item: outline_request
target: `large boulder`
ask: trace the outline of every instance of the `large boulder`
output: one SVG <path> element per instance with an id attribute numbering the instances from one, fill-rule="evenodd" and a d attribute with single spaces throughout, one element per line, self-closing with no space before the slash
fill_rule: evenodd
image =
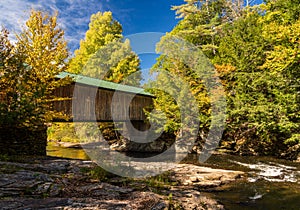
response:
<path id="1" fill-rule="evenodd" d="M 154 141 L 147 143 L 139 143 L 132 141 L 127 138 L 122 138 L 113 144 L 111 145 L 111 149 L 122 152 L 143 152 L 156 153 L 160 153 L 164 151 L 168 148 L 173 144 L 175 140 L 175 136 L 165 133 L 163 133 L 159 138 Z"/>

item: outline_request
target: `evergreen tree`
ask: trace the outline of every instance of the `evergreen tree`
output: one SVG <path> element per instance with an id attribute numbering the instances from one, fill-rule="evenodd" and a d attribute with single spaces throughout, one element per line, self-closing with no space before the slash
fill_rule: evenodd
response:
<path id="1" fill-rule="evenodd" d="M 300 108 L 300 100 L 299 96 L 300 88 L 300 65 L 299 67 L 300 57 L 299 49 L 300 43 L 299 39 L 300 29 L 300 24 L 299 1 L 286 0 L 288 1 L 266 1 L 268 2 L 265 6 L 266 14 L 264 20 L 264 31 L 262 35 L 268 42 L 268 49 L 266 52 L 266 59 L 262 67 L 264 70 L 269 72 L 275 76 L 276 86 L 273 84 L 274 94 L 274 102 L 280 106 L 280 119 L 277 125 L 274 135 L 279 136 L 284 142 L 290 146 L 297 144 L 300 144 L 300 120 L 299 116 Z"/>
<path id="2" fill-rule="evenodd" d="M 223 144 L 233 141 L 236 151 L 249 154 L 268 154 L 277 155 L 300 142 L 299 133 L 299 30 L 299 1 L 271 0 L 260 6 L 246 7 L 243 1 L 206 0 L 206 1 L 187 0 L 186 4 L 174 7 L 179 17 L 183 18 L 170 34 L 163 38 L 160 44 L 163 44 L 168 37 L 175 35 L 201 49 L 214 65 L 226 91 L 228 108 L 227 126 L 224 138 Z M 207 90 L 203 80 L 193 73 L 191 66 L 178 57 L 171 57 L 174 55 L 161 55 L 153 69 L 161 69 L 178 76 L 188 83 L 198 103 L 200 123 L 200 131 L 207 131 L 210 124 L 211 102 L 207 94 Z M 154 91 L 157 96 L 155 103 L 156 108 L 163 111 L 169 120 L 165 129 L 174 132 L 180 125 L 180 114 L 178 106 L 173 97 L 161 91 Z M 161 85 L 165 84 L 168 78 L 165 73 L 160 73 L 157 77 Z M 163 114 L 158 114 L 157 119 L 163 118 Z M 191 59 L 194 55 L 190 53 Z"/>
<path id="3" fill-rule="evenodd" d="M 225 33 L 221 40 L 218 55 L 214 59 L 221 78 L 222 78 L 228 94 L 228 103 L 229 107 L 228 120 L 228 127 L 226 133 L 226 138 L 235 141 L 237 144 L 236 149 L 242 152 L 278 155 L 287 148 L 286 142 L 299 142 L 299 118 L 296 116 L 299 109 L 297 94 L 299 86 L 297 83 L 299 76 L 299 67 L 298 63 L 299 59 L 297 35 L 299 26 L 297 22 L 298 16 L 293 20 L 294 15 L 287 14 L 280 9 L 274 9 L 273 4 L 280 4 L 280 1 L 269 1 L 266 5 L 262 5 L 261 8 L 251 9 L 241 18 L 225 29 Z M 295 4 L 285 1 L 285 5 L 295 6 Z"/>
<path id="4" fill-rule="evenodd" d="M 211 58 L 215 55 L 218 48 L 219 38 L 222 33 L 222 29 L 225 24 L 230 23 L 242 16 L 244 12 L 243 0 L 228 1 L 226 0 L 185 0 L 187 3 L 179 6 L 175 6 L 171 9 L 175 10 L 179 18 L 183 18 L 173 30 L 171 33 L 173 35 L 179 36 L 189 42 L 197 46 L 210 58 Z"/>

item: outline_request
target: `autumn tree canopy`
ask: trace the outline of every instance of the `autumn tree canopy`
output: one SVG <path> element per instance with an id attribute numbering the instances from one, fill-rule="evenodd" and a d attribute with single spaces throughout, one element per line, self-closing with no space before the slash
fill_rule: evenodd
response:
<path id="1" fill-rule="evenodd" d="M 90 21 L 89 28 L 86 34 L 85 39 L 80 41 L 80 45 L 79 49 L 75 51 L 75 56 L 70 61 L 68 71 L 72 73 L 80 74 L 117 83 L 121 82 L 130 75 L 134 74 L 132 78 L 124 83 L 127 84 L 137 86 L 140 84 L 141 77 L 140 68 L 140 61 L 138 57 L 131 49 L 129 40 L 123 41 L 122 28 L 121 24 L 118 21 L 114 20 L 111 12 L 105 12 L 103 13 L 99 12 L 92 15 Z"/>
<path id="2" fill-rule="evenodd" d="M 7 30 L 3 29 L 1 33 L 1 96 L 4 100 L 1 103 L 1 118 L 5 118 L 1 122 L 17 124 L 24 126 L 40 125 L 49 120 L 52 116 L 49 109 L 49 103 L 51 99 L 51 94 L 54 89 L 63 83 L 58 81 L 54 78 L 58 73 L 65 70 L 66 66 L 65 62 L 68 56 L 67 44 L 64 38 L 64 31 L 57 26 L 57 13 L 52 16 L 38 11 L 32 10 L 29 18 L 21 34 L 17 35 L 17 43 L 14 45 L 9 42 Z"/>

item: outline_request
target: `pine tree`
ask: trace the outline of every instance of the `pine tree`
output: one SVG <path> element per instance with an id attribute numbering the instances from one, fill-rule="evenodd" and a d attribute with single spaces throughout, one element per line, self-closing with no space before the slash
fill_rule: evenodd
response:
<path id="1" fill-rule="evenodd" d="M 300 66 L 299 68 L 300 56 L 299 50 L 300 42 L 299 38 L 300 30 L 300 15 L 299 11 L 300 7 L 297 1 L 288 0 L 286 1 L 270 1 L 265 5 L 266 13 L 263 21 L 264 31 L 262 35 L 269 43 L 266 53 L 266 59 L 262 67 L 266 71 L 275 76 L 276 85 L 272 84 L 273 88 L 274 101 L 280 108 L 280 119 L 277 124 L 277 128 L 274 132 L 274 135 L 282 137 L 285 144 L 292 146 L 296 144 L 300 144 L 300 119 L 298 114 L 300 111 L 300 100 L 299 96 L 300 90 Z"/>
<path id="2" fill-rule="evenodd" d="M 297 21 L 299 17 L 294 17 L 294 13 L 289 14 L 282 11 L 282 8 L 274 8 L 274 4 L 278 4 L 291 5 L 291 12 L 296 4 L 286 1 L 270 1 L 265 5 L 263 5 L 259 8 L 250 9 L 245 15 L 226 28 L 224 35 L 221 39 L 220 46 L 218 50 L 218 54 L 214 59 L 220 75 L 226 88 L 228 96 L 228 125 L 225 138 L 233 140 L 237 143 L 236 150 L 242 150 L 240 152 L 278 155 L 283 151 L 287 149 L 287 142 L 299 142 L 299 119 L 297 116 L 299 109 L 297 94 L 299 87 L 297 83 L 299 76 L 299 58 L 298 54 L 299 44 L 297 37 L 299 25 Z"/>
<path id="3" fill-rule="evenodd" d="M 187 3 L 179 6 L 174 6 L 172 9 L 176 11 L 178 18 L 183 18 L 174 29 L 171 33 L 173 35 L 179 36 L 189 42 L 200 47 L 201 50 L 210 58 L 214 57 L 216 53 L 218 48 L 219 38 L 222 33 L 222 29 L 224 25 L 232 22 L 242 16 L 244 12 L 243 0 L 228 1 L 226 0 L 185 0 Z"/>
<path id="4" fill-rule="evenodd" d="M 236 151 L 255 154 L 268 154 L 277 155 L 289 147 L 299 143 L 299 89 L 299 1 L 271 0 L 260 6 L 245 7 L 244 1 L 202 0 L 187 0 L 186 4 L 174 7 L 179 17 L 183 18 L 175 28 L 161 40 L 161 44 L 170 37 L 175 35 L 202 50 L 215 66 L 219 77 L 226 90 L 228 110 L 227 125 L 223 143 L 234 141 Z M 200 124 L 200 132 L 208 130 L 210 123 L 211 104 L 203 80 L 195 75 L 189 64 L 181 61 L 185 56 L 183 52 L 181 57 L 171 57 L 174 55 L 161 55 L 153 69 L 161 69 L 178 76 L 188 83 L 198 103 Z M 168 119 L 165 130 L 176 131 L 180 126 L 180 111 L 177 104 L 171 96 L 161 91 L 154 91 L 157 96 L 155 103 L 156 108 L 164 112 Z M 156 76 L 161 85 L 165 84 L 168 78 L 165 73 L 161 73 Z M 163 115 L 159 114 L 156 119 L 163 119 Z M 194 53 L 189 55 L 193 59 Z"/>

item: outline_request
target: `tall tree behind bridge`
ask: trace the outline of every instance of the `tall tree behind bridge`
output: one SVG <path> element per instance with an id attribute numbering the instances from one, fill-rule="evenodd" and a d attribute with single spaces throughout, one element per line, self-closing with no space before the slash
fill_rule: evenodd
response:
<path id="1" fill-rule="evenodd" d="M 76 74 L 80 74 L 117 83 L 124 82 L 124 79 L 133 73 L 135 73 L 133 78 L 129 81 L 125 82 L 125 84 L 137 86 L 140 84 L 141 77 L 140 70 L 140 61 L 137 55 L 131 50 L 129 41 L 127 40 L 123 43 L 122 28 L 120 23 L 112 18 L 112 12 L 105 12 L 103 13 L 99 12 L 92 15 L 90 20 L 89 29 L 86 33 L 85 39 L 80 41 L 80 48 L 75 51 L 75 56 L 70 61 L 69 71 Z"/>
<path id="2" fill-rule="evenodd" d="M 105 12 L 103 13 L 99 12 L 91 16 L 91 18 L 88 31 L 86 32 L 85 39 L 80 41 L 80 45 L 79 49 L 75 51 L 74 56 L 69 63 L 68 71 L 72 73 L 79 74 L 112 82 L 119 83 L 123 82 L 123 83 L 128 85 L 139 86 L 141 81 L 140 62 L 138 57 L 131 49 L 129 41 L 128 39 L 123 42 L 122 27 L 118 21 L 114 20 L 111 12 Z M 84 141 L 78 138 L 74 131 L 74 123 L 56 123 L 48 130 L 50 139 L 64 141 Z M 105 129 L 105 133 L 109 133 L 109 138 L 114 138 L 115 132 L 114 132 L 112 123 L 100 123 L 101 129 Z M 127 80 L 125 78 L 132 74 L 134 75 Z M 87 123 L 85 126 L 89 126 Z"/>

